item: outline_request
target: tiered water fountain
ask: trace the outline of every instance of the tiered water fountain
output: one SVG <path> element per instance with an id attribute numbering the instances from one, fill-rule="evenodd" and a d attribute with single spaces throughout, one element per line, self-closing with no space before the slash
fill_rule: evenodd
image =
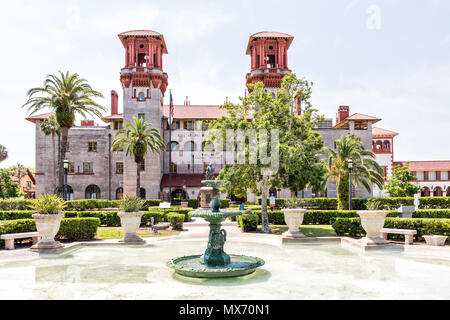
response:
<path id="1" fill-rule="evenodd" d="M 227 183 L 227 181 L 215 180 L 205 180 L 201 182 L 208 186 L 200 189 L 201 203 L 201 208 L 189 213 L 191 216 L 204 218 L 208 222 L 210 227 L 209 238 L 206 251 L 203 255 L 197 255 L 185 256 L 172 259 L 166 264 L 170 267 L 174 269 L 176 273 L 187 277 L 204 278 L 235 277 L 253 273 L 256 269 L 264 264 L 264 260 L 259 258 L 242 255 L 228 255 L 224 250 L 224 244 L 227 239 L 227 234 L 225 230 L 221 229 L 221 225 L 228 217 L 242 215 L 241 211 L 230 211 L 220 210 L 221 203 L 219 197 L 219 189 Z M 208 199 L 212 199 L 208 207 Z"/>

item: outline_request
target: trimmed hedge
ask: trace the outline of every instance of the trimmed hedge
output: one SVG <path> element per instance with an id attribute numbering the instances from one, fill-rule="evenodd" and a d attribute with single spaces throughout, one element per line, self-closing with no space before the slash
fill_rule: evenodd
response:
<path id="1" fill-rule="evenodd" d="M 100 218 L 71 218 L 69 219 L 62 219 L 59 231 L 55 238 L 58 239 L 64 239 L 70 241 L 79 241 L 90 240 L 94 238 L 97 232 L 97 228 L 99 227 L 100 223 Z"/>
<path id="2" fill-rule="evenodd" d="M 170 224 L 174 230 L 183 230 L 183 222 L 185 217 L 183 214 L 179 214 L 174 212 L 170 212 L 167 216 L 167 219 Z"/>
<path id="3" fill-rule="evenodd" d="M 151 211 L 149 212 L 145 212 L 143 216 L 142 215 L 141 223 L 145 225 L 146 224 L 151 222 L 151 218 L 153 217 L 154 219 L 154 223 L 157 224 L 158 223 L 167 221 L 167 216 L 165 212 Z"/>
<path id="4" fill-rule="evenodd" d="M 385 224 L 384 228 L 405 229 L 410 229 L 417 230 L 416 240 L 422 240 L 422 235 L 441 235 L 450 236 L 450 219 L 420 219 L 414 218 L 410 219 L 400 218 L 386 218 Z M 360 218 L 336 218 L 332 226 L 336 233 L 341 236 L 344 235 L 355 237 L 365 236 L 365 232 L 362 228 Z M 393 238 L 401 238 L 401 235 L 389 235 Z"/>
<path id="5" fill-rule="evenodd" d="M 98 227 L 100 224 L 100 219 L 96 218 L 70 218 L 68 219 L 62 219 L 59 231 L 55 238 L 58 239 L 63 239 L 73 241 L 89 240 L 94 238 Z M 21 219 L 17 220 L 0 221 L 0 234 L 6 234 L 19 233 L 32 232 L 36 231 L 35 219 Z"/>
<path id="6" fill-rule="evenodd" d="M 244 214 L 246 215 L 239 216 L 237 217 L 237 221 L 243 232 L 256 231 L 258 226 L 259 220 L 259 216 L 256 214 Z"/>

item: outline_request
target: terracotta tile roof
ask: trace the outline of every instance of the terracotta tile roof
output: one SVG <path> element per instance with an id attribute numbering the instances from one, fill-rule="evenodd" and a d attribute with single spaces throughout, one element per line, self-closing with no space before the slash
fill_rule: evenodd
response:
<path id="1" fill-rule="evenodd" d="M 387 137 L 394 137 L 398 135 L 398 134 L 399 133 L 388 130 L 376 127 L 373 127 L 372 130 L 372 136 L 375 138 L 380 137 L 378 138 Z"/>
<path id="2" fill-rule="evenodd" d="M 182 186 L 191 187 L 196 187 L 205 186 L 201 181 L 206 179 L 204 174 L 172 174 L 172 187 L 184 187 Z M 161 181 L 161 186 L 164 187 L 168 187 L 169 185 L 169 174 L 164 174 Z"/>
<path id="3" fill-rule="evenodd" d="M 356 121 L 369 121 L 373 123 L 375 123 L 381 121 L 381 120 L 382 119 L 371 116 L 359 113 L 354 113 L 354 114 L 346 118 L 339 123 L 338 123 L 333 127 L 335 128 L 339 128 L 348 123 L 349 120 Z"/>
<path id="4" fill-rule="evenodd" d="M 123 121 L 123 114 L 115 114 L 117 115 L 112 115 L 104 117 L 101 119 L 105 122 L 110 122 L 112 120 L 118 120 L 122 119 Z"/>
<path id="5" fill-rule="evenodd" d="M 435 161 L 409 161 L 409 168 L 409 171 L 415 172 L 420 171 L 450 171 L 450 160 L 439 160 Z M 398 162 L 393 163 L 396 164 L 403 164 L 407 162 L 408 162 L 408 161 L 400 161 Z"/>
<path id="6" fill-rule="evenodd" d="M 180 106 L 174 105 L 174 119 L 216 119 L 222 116 L 225 116 L 229 113 L 224 109 L 220 109 L 218 105 L 178 105 Z M 167 117 L 169 116 L 169 106 L 164 106 L 164 116 Z"/>
<path id="7" fill-rule="evenodd" d="M 152 37 L 159 38 L 162 40 L 163 44 L 163 53 L 167 54 L 168 53 L 166 44 L 163 35 L 155 31 L 151 30 L 130 30 L 132 31 L 127 31 L 119 34 L 118 36 L 125 48 L 126 45 L 124 41 L 124 39 L 131 36 L 132 37 Z"/>
<path id="8" fill-rule="evenodd" d="M 294 38 L 293 36 L 285 33 L 268 31 L 263 31 L 254 34 L 250 36 L 246 52 L 247 55 L 250 54 L 250 49 L 251 43 L 254 39 L 263 38 L 284 38 L 288 40 L 288 44 L 287 49 L 288 49 L 292 42 Z"/>
<path id="9" fill-rule="evenodd" d="M 34 115 L 26 118 L 26 120 L 27 120 L 34 123 L 38 120 L 42 120 L 47 118 L 53 115 L 55 115 L 55 113 L 51 112 L 47 112 L 49 113 L 46 113 L 38 115 Z"/>

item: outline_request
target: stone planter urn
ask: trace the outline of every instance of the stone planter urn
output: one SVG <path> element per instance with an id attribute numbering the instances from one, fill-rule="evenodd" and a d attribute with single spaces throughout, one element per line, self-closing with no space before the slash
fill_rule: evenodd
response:
<path id="1" fill-rule="evenodd" d="M 33 214 L 32 216 L 35 220 L 37 232 L 39 233 L 40 241 L 31 247 L 31 250 L 36 251 L 49 251 L 57 249 L 64 247 L 64 245 L 54 239 L 59 230 L 61 221 L 64 216 L 61 214 Z"/>
<path id="2" fill-rule="evenodd" d="M 144 213 L 142 212 L 120 212 L 117 214 L 120 218 L 122 227 L 126 233 L 123 239 L 119 240 L 119 242 L 124 243 L 128 243 L 141 244 L 146 242 L 136 234 L 137 231 L 141 223 L 141 219 Z"/>
<path id="3" fill-rule="evenodd" d="M 293 209 L 284 209 L 282 210 L 284 214 L 285 221 L 288 226 L 289 230 L 281 235 L 285 238 L 305 238 L 306 236 L 299 231 L 299 229 L 303 222 L 304 216 L 307 210 L 305 209 L 300 208 L 297 208 Z"/>
<path id="4" fill-rule="evenodd" d="M 427 245 L 436 246 L 444 246 L 448 236 L 432 235 L 423 235 L 422 237 L 424 238 L 427 244 Z"/>
<path id="5" fill-rule="evenodd" d="M 380 234 L 381 229 L 383 228 L 385 223 L 385 219 L 389 211 L 363 210 L 365 211 L 359 211 L 357 212 L 361 219 L 361 223 L 363 228 L 366 232 L 366 237 L 359 240 L 361 242 L 367 245 L 380 245 L 390 243 L 383 238 Z"/>

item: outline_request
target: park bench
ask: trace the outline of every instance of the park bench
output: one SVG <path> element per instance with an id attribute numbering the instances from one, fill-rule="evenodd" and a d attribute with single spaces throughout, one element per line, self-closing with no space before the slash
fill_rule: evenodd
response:
<path id="1" fill-rule="evenodd" d="M 406 245 L 410 245 L 413 244 L 414 235 L 418 234 L 416 230 L 402 229 L 393 229 L 383 228 L 380 232 L 380 233 L 385 240 L 387 240 L 388 234 L 401 234 L 405 236 L 405 243 Z"/>
<path id="2" fill-rule="evenodd" d="M 32 238 L 33 244 L 37 243 L 39 240 L 39 236 L 38 232 L 30 232 L 26 233 L 6 234 L 1 235 L 0 238 L 1 240 L 5 240 L 5 249 L 10 250 L 14 250 L 14 241 L 15 239 L 19 239 Z"/>

